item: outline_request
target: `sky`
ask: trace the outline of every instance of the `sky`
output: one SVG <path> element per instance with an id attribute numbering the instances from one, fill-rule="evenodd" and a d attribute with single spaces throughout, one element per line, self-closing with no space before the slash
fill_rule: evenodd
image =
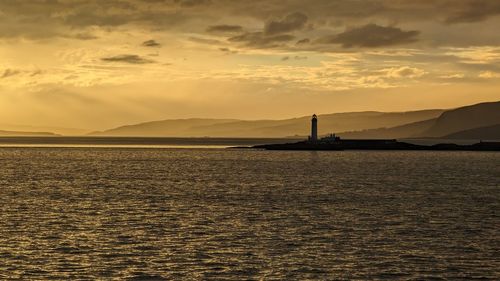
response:
<path id="1" fill-rule="evenodd" d="M 99 130 L 121 125 L 154 120 L 185 118 L 281 119 L 312 114 L 370 110 L 399 111 L 433 108 L 450 108 L 487 101 L 500 100 L 500 1 L 493 0 L 178 0 L 14 0 L 0 2 L 0 123 L 71 127 Z"/>

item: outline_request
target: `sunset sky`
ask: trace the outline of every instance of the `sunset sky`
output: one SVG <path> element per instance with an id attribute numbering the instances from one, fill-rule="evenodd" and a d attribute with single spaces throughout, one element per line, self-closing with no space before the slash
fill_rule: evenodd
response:
<path id="1" fill-rule="evenodd" d="M 487 101 L 500 100 L 500 0 L 261 0 L 243 1 L 226 0 L 13 0 L 0 2 L 0 123 L 103 129 L 124 124 L 153 120 L 196 117 L 253 119 L 294 117 L 312 114 L 367 110 L 396 111 L 431 108 L 447 108 Z"/>

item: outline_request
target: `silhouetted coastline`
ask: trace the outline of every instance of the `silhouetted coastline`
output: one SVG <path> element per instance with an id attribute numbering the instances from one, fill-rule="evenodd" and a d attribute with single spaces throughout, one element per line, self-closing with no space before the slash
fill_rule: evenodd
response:
<path id="1" fill-rule="evenodd" d="M 442 143 L 431 145 L 420 145 L 397 141 L 398 140 L 365 140 L 361 139 L 357 140 L 353 139 L 339 139 L 332 142 L 320 142 L 302 141 L 293 143 L 273 144 L 257 145 L 250 147 L 255 149 L 276 150 L 412 150 L 416 151 L 421 150 L 433 150 L 437 151 L 441 150 L 446 151 L 500 151 L 500 142 L 480 142 L 468 145 L 462 145 L 451 143 Z"/>
<path id="2" fill-rule="evenodd" d="M 270 150 L 443 150 L 448 151 L 452 150 L 475 151 L 500 151 L 500 142 L 480 142 L 473 144 L 465 144 L 461 145 L 453 143 L 440 143 L 432 145 L 421 145 L 398 141 L 395 139 L 343 139 L 333 133 L 321 138 L 318 137 L 318 119 L 316 114 L 313 114 L 311 121 L 311 133 L 307 140 L 291 143 L 275 144 L 255 145 L 251 148 Z"/>

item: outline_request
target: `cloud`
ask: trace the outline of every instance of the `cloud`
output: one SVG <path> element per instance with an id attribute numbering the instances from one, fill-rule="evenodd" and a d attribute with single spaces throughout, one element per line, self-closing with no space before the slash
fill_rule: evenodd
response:
<path id="1" fill-rule="evenodd" d="M 31 77 L 43 74 L 43 71 L 39 69 L 36 69 L 38 70 L 34 70 L 33 73 L 32 71 L 30 75 Z"/>
<path id="2" fill-rule="evenodd" d="M 72 38 L 82 40 L 92 40 L 100 38 L 96 36 L 88 33 L 78 33 L 72 36 L 69 36 L 69 38 Z"/>
<path id="3" fill-rule="evenodd" d="M 82 27 L 93 26 L 114 27 L 124 25 L 133 20 L 130 16 L 124 14 L 108 15 L 104 15 L 98 14 L 93 11 L 80 10 L 68 16 L 64 20 L 65 24 L 67 24 L 72 27 Z"/>
<path id="4" fill-rule="evenodd" d="M 281 58 L 281 61 L 287 61 L 292 59 L 297 60 L 303 60 L 307 59 L 307 56 L 296 56 L 290 57 L 292 56 L 285 56 Z"/>
<path id="5" fill-rule="evenodd" d="M 298 30 L 303 28 L 307 22 L 308 18 L 305 14 L 297 12 L 288 15 L 281 20 L 277 20 L 271 21 L 266 24 L 264 28 L 264 33 L 267 35 L 273 35 L 291 32 L 291 31 Z"/>
<path id="6" fill-rule="evenodd" d="M 6 69 L 0 77 L 1 78 L 5 78 L 17 75 L 21 73 L 21 71 L 13 69 Z"/>
<path id="7" fill-rule="evenodd" d="M 142 46 L 149 47 L 161 47 L 161 44 L 156 41 L 151 39 L 151 40 L 144 41 L 142 44 Z"/>
<path id="8" fill-rule="evenodd" d="M 229 49 L 230 48 L 223 47 L 221 48 L 219 48 L 219 50 L 227 54 L 234 54 L 238 53 L 237 51 Z"/>
<path id="9" fill-rule="evenodd" d="M 439 78 L 446 79 L 461 79 L 465 77 L 465 74 L 461 73 L 454 73 L 452 74 L 448 74 L 439 76 Z"/>
<path id="10" fill-rule="evenodd" d="M 246 33 L 236 36 L 227 39 L 231 42 L 238 42 L 245 43 L 246 46 L 260 48 L 269 48 L 276 47 L 292 40 L 295 38 L 293 35 L 286 34 L 282 34 L 269 36 L 266 35 L 262 32 L 253 32 L 249 33 Z"/>
<path id="11" fill-rule="evenodd" d="M 305 39 L 298 40 L 296 43 L 297 45 L 306 44 L 310 43 L 310 39 L 309 38 L 305 38 Z"/>
<path id="12" fill-rule="evenodd" d="M 175 2 L 179 3 L 181 7 L 192 7 L 204 5 L 208 5 L 211 4 L 211 0 L 175 0 Z"/>
<path id="13" fill-rule="evenodd" d="M 402 66 L 404 67 L 395 67 L 382 70 L 386 72 L 386 76 L 390 78 L 417 78 L 422 76 L 426 74 L 424 70 L 417 68 L 406 66 Z"/>
<path id="14" fill-rule="evenodd" d="M 500 1 L 494 0 L 489 1 L 487 0 L 476 0 L 472 1 L 462 1 L 463 6 L 459 6 L 459 9 L 447 17 L 445 22 L 450 24 L 457 23 L 467 23 L 483 21 L 489 17 L 496 15 L 500 15 Z"/>
<path id="15" fill-rule="evenodd" d="M 63 0 L 18 0 L 14 1 L 0 1 L 0 38 L 25 38 L 37 40 L 54 38 L 95 39 L 93 35 L 86 35 L 90 30 L 104 40 L 109 37 L 103 34 L 116 32 L 120 33 L 124 30 L 149 33 L 153 32 L 174 30 L 176 34 L 200 35 L 204 32 L 240 34 L 248 28 L 255 28 L 250 31 L 262 31 L 268 36 L 283 34 L 293 34 L 300 38 L 298 45 L 309 43 L 301 38 L 314 38 L 336 33 L 339 27 L 364 25 L 368 20 L 379 23 L 409 23 L 417 30 L 421 30 L 427 42 L 457 46 L 490 45 L 499 43 L 494 34 L 495 19 L 493 17 L 500 15 L 500 0 L 400 0 L 396 1 L 378 0 L 316 0 L 309 2 L 302 0 L 257 0 L 249 1 L 207 0 L 107 0 L 103 1 Z M 472 32 L 477 26 L 462 24 L 459 28 L 450 24 L 480 22 L 490 18 L 482 32 Z M 264 25 L 263 30 L 257 30 L 255 27 Z M 310 25 L 315 27 L 314 31 L 307 29 Z M 231 24 L 216 24 L 230 21 Z M 333 41 L 334 36 L 326 37 Z M 443 26 L 443 22 L 450 23 Z"/>
<path id="16" fill-rule="evenodd" d="M 387 26 L 387 27 L 374 24 L 370 24 L 348 30 L 336 35 L 327 36 L 319 39 L 317 43 L 330 44 L 341 44 L 343 48 L 362 47 L 379 47 L 403 44 L 411 43 L 417 41 L 418 31 L 413 30 L 409 31 L 404 31 L 399 28 Z"/>
<path id="17" fill-rule="evenodd" d="M 207 32 L 218 33 L 231 33 L 240 32 L 243 30 L 242 26 L 236 25 L 213 25 L 215 26 L 210 26 L 207 28 Z"/>
<path id="18" fill-rule="evenodd" d="M 221 41 L 214 39 L 199 37 L 191 36 L 193 37 L 189 37 L 188 40 L 194 42 L 204 44 L 213 45 L 217 45 L 222 43 Z"/>
<path id="19" fill-rule="evenodd" d="M 121 62 L 133 64 L 143 64 L 154 63 L 154 61 L 152 60 L 146 59 L 139 56 L 138 55 L 124 54 L 125 55 L 120 55 L 109 57 L 101 58 L 102 61 L 111 62 Z"/>
<path id="20" fill-rule="evenodd" d="M 478 76 L 480 78 L 500 78 L 500 73 L 489 71 L 485 71 L 481 72 Z"/>

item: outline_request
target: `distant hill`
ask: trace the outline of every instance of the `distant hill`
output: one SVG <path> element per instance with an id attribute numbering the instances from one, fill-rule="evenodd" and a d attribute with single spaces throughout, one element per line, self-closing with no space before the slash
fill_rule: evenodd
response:
<path id="1" fill-rule="evenodd" d="M 97 136 L 142 136 L 149 137 L 172 136 L 191 136 L 193 128 L 208 126 L 221 123 L 227 123 L 236 121 L 236 119 L 205 119 L 194 118 L 190 119 L 178 119 L 148 122 L 131 125 L 122 126 L 101 132 L 93 132 L 88 135 Z"/>
<path id="2" fill-rule="evenodd" d="M 31 132 L 13 131 L 8 131 L 0 130 L 0 136 L 57 136 L 59 135 L 49 132 Z"/>
<path id="3" fill-rule="evenodd" d="M 457 108 L 458 109 L 449 110 L 440 115 L 432 126 L 421 134 L 422 136 L 431 137 L 441 137 L 449 135 L 456 132 L 482 127 L 492 126 L 500 123 L 500 102 L 488 102 Z"/>
<path id="4" fill-rule="evenodd" d="M 28 125 L 10 124 L 0 123 L 0 130 L 8 131 L 25 132 L 50 132 L 58 135 L 73 136 L 83 135 L 89 133 L 90 130 L 75 128 L 56 127 L 48 126 L 34 126 Z"/>
<path id="5" fill-rule="evenodd" d="M 355 131 L 343 132 L 336 134 L 342 138 L 363 139 L 395 139 L 415 137 L 421 136 L 422 132 L 423 132 L 433 126 L 437 118 L 433 118 L 428 120 L 420 121 L 389 128 L 381 128 L 364 130 L 360 131 Z"/>
<path id="6" fill-rule="evenodd" d="M 229 119 L 183 119 L 156 121 L 124 126 L 100 132 L 94 132 L 89 135 L 98 136 L 131 136 L 204 137 L 285 137 L 298 135 L 305 136 L 310 133 L 310 116 L 279 120 L 253 120 L 249 121 Z M 391 127 L 438 117 L 444 110 L 420 110 L 422 111 L 396 112 L 387 113 L 371 111 L 365 112 L 336 113 L 319 115 L 319 134 L 325 134 L 333 132 L 363 130 L 384 127 Z"/>
<path id="7" fill-rule="evenodd" d="M 393 139 L 431 137 L 431 138 L 492 139 L 497 138 L 500 121 L 500 101 L 481 103 L 449 110 L 438 109 L 403 112 L 378 112 L 374 111 L 325 114 L 318 115 L 318 123 L 319 135 L 326 135 L 330 133 L 335 133 L 343 138 Z M 120 136 L 143 137 L 192 137 L 267 138 L 300 137 L 304 138 L 310 134 L 310 115 L 302 117 L 278 120 L 207 119 L 201 118 L 162 120 L 122 126 L 108 130 L 89 133 L 90 136 Z M 40 127 L 0 124 L 0 136 L 46 136 L 67 135 L 82 135 L 85 131 L 80 129 L 62 128 L 52 128 L 59 131 L 37 129 Z"/>
<path id="8" fill-rule="evenodd" d="M 496 124 L 496 125 L 485 127 L 481 127 L 462 131 L 456 132 L 445 136 L 442 138 L 451 139 L 469 139 L 496 140 L 500 140 L 500 124 Z"/>
<path id="9" fill-rule="evenodd" d="M 374 129 L 342 132 L 337 134 L 344 138 L 409 138 L 428 137 L 451 138 L 458 138 L 467 139 L 467 135 L 474 139 L 486 139 L 500 132 L 493 132 L 496 127 L 491 125 L 500 124 L 500 102 L 487 102 L 458 108 L 446 111 L 436 118 L 425 120 L 388 128 L 386 127 Z"/>

